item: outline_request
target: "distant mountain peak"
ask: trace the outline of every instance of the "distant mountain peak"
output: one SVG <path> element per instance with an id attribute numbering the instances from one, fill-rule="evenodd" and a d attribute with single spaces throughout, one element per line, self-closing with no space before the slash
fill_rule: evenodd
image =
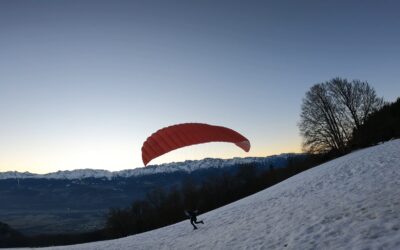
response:
<path id="1" fill-rule="evenodd" d="M 16 171 L 0 172 L 0 179 L 27 179 L 31 178 L 40 179 L 69 179 L 102 178 L 111 179 L 113 178 L 138 176 L 161 173 L 169 173 L 179 171 L 191 172 L 199 169 L 216 168 L 222 168 L 235 165 L 256 163 L 259 164 L 274 164 L 278 161 L 285 160 L 290 157 L 298 156 L 303 154 L 287 153 L 278 155 L 274 155 L 266 157 L 253 157 L 225 159 L 215 158 L 207 158 L 200 160 L 188 160 L 181 162 L 175 162 L 156 165 L 150 165 L 146 167 L 116 171 L 111 171 L 100 169 L 85 169 L 67 170 L 44 174 L 36 174 L 28 172 L 18 172 Z"/>

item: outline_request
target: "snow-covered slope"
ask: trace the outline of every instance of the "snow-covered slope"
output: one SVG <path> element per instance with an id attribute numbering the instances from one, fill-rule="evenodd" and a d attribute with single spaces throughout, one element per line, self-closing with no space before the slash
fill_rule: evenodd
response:
<path id="1" fill-rule="evenodd" d="M 281 167 L 286 160 L 290 157 L 302 156 L 302 154 L 287 153 L 285 154 L 276 155 L 265 157 L 252 157 L 240 158 L 226 159 L 208 158 L 200 160 L 196 160 L 180 162 L 176 162 L 157 165 L 151 165 L 146 167 L 117 171 L 110 171 L 98 169 L 80 169 L 69 171 L 58 171 L 53 173 L 43 174 L 35 174 L 28 172 L 15 172 L 17 171 L 0 172 L 0 179 L 17 179 L 34 178 L 38 179 L 42 178 L 49 179 L 68 179 L 101 178 L 110 179 L 120 177 L 127 177 L 138 176 L 161 173 L 169 173 L 179 171 L 191 172 L 196 170 L 208 168 L 220 168 L 229 167 L 235 165 L 254 163 L 267 165 L 272 164 L 276 167 Z"/>
<path id="2" fill-rule="evenodd" d="M 167 227 L 121 239 L 77 245 L 51 248 L 58 249 L 158 249 L 400 249 L 400 140 L 394 140 L 381 145 L 358 151 L 311 169 L 249 197 L 199 216 L 206 224 L 199 224 L 199 230 L 194 231 L 187 220 Z"/>

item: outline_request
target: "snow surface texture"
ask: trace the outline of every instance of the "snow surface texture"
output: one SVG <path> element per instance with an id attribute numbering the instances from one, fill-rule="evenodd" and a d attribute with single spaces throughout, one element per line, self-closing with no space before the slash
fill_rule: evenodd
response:
<path id="1" fill-rule="evenodd" d="M 265 190 L 231 204 L 198 216 L 205 224 L 200 224 L 198 230 L 193 231 L 192 226 L 186 221 L 148 232 L 115 240 L 52 248 L 47 249 L 85 250 L 118 249 L 281 249 L 400 249 L 400 139 L 349 154 L 299 174 Z"/>

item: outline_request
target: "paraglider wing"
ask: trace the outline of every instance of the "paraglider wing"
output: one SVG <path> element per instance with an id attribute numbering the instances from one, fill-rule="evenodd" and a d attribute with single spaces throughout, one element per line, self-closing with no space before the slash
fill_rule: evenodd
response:
<path id="1" fill-rule="evenodd" d="M 234 130 L 225 127 L 198 123 L 187 123 L 183 124 L 179 124 L 163 128 L 152 134 L 144 143 L 142 147 L 142 159 L 145 166 L 153 159 L 166 153 L 179 148 L 196 144 L 211 142 L 229 142 L 235 144 L 246 152 L 250 151 L 250 144 L 249 140 Z"/>

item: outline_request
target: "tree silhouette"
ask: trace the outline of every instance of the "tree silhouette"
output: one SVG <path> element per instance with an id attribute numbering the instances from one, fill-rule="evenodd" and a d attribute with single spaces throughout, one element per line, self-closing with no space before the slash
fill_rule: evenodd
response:
<path id="1" fill-rule="evenodd" d="M 335 78 L 327 82 L 315 84 L 306 94 L 302 104 L 301 110 L 300 121 L 298 125 L 303 139 L 303 147 L 305 151 L 312 153 L 320 153 L 333 152 L 345 153 L 354 129 L 358 129 L 366 120 L 370 114 L 381 108 L 384 102 L 382 98 L 378 98 L 374 89 L 366 82 L 362 82 L 358 80 L 349 81 L 345 79 Z"/>

